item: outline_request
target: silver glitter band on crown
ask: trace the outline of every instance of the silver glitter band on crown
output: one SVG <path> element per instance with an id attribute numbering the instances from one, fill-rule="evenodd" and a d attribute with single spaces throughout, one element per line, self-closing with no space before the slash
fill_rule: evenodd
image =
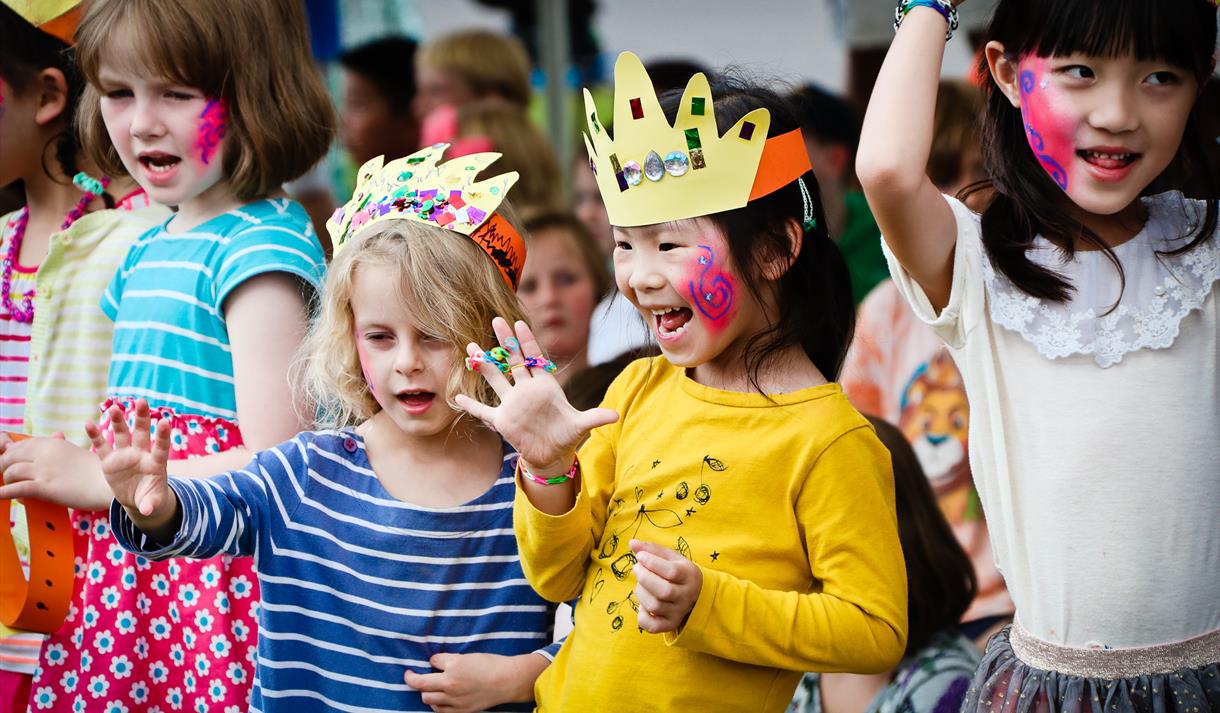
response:
<path id="1" fill-rule="evenodd" d="M 1187 640 L 1148 647 L 1113 649 L 1088 649 L 1056 645 L 1036 638 L 1017 623 L 1013 623 L 1009 639 L 1014 654 L 1030 667 L 1072 675 L 1094 678 L 1111 679 L 1125 678 L 1157 673 L 1168 673 L 1184 668 L 1196 668 L 1220 661 L 1220 628 Z"/>

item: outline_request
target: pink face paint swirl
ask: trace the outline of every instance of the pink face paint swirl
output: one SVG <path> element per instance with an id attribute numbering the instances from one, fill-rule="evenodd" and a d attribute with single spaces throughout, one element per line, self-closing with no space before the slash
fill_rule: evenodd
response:
<path id="1" fill-rule="evenodd" d="M 198 134 L 195 146 L 199 153 L 199 158 L 204 165 L 209 165 L 226 132 L 227 122 L 227 106 L 223 99 L 209 99 L 199 117 Z"/>
<path id="2" fill-rule="evenodd" d="M 1056 106 L 1055 93 L 1050 87 L 1049 72 L 1046 59 L 1041 58 L 1030 58 L 1023 62 L 1019 74 L 1019 89 L 1021 96 L 1021 114 L 1029 145 L 1040 165 L 1063 191 L 1067 191 L 1069 186 L 1069 176 L 1067 168 L 1071 163 L 1074 153 L 1074 128 L 1078 123 Z"/>
<path id="3" fill-rule="evenodd" d="M 697 247 L 702 254 L 698 258 L 696 268 L 699 273 L 688 281 L 688 290 L 693 304 L 712 326 L 721 327 L 727 322 L 734 303 L 734 286 L 730 275 L 717 266 L 715 250 L 710 246 L 701 244 Z"/>

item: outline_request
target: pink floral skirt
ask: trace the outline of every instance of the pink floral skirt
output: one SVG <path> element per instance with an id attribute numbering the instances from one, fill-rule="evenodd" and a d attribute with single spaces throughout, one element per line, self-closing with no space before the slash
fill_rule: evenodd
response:
<path id="1" fill-rule="evenodd" d="M 107 512 L 74 512 L 77 557 L 74 597 L 64 625 L 44 643 L 29 702 L 31 711 L 84 711 L 104 713 L 246 712 L 256 656 L 257 581 L 250 558 L 221 557 L 205 560 L 178 558 L 157 562 L 124 551 L 112 535 Z M 243 444 L 237 425 L 220 419 L 178 413 L 163 407 L 151 409 L 154 420 L 172 419 L 171 461 L 220 453 Z M 134 400 L 107 400 L 102 409 L 118 403 L 128 415 L 129 427 L 134 423 Z M 108 418 L 100 422 L 108 441 L 112 439 Z"/>

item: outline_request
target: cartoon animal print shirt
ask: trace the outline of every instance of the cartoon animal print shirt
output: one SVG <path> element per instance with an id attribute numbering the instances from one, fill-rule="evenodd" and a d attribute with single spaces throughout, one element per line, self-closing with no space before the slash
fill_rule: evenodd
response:
<path id="1" fill-rule="evenodd" d="M 514 521 L 526 578 L 546 598 L 556 602 L 577 597 L 574 631 L 535 687 L 539 710 L 784 711 L 803 671 L 874 671 L 890 669 L 903 655 L 906 626 L 906 576 L 897 534 L 890 456 L 866 421 L 853 409 L 836 383 L 772 396 L 721 391 L 698 384 L 662 358 L 635 361 L 612 385 L 603 404 L 621 414 L 618 423 L 595 430 L 580 454 L 583 487 L 572 510 L 558 517 L 539 512 L 518 489 Z M 646 540 L 676 550 L 700 566 L 704 584 L 698 601 L 680 634 L 645 634 L 638 626 L 630 539 Z"/>
<path id="2" fill-rule="evenodd" d="M 886 280 L 870 293 L 859 308 L 856 332 L 842 369 L 841 384 L 855 408 L 897 424 L 912 445 L 940 506 L 958 541 L 971 558 L 978 584 L 977 596 L 961 620 L 967 622 L 985 617 L 1013 614 L 1014 608 L 1003 579 L 997 568 L 979 496 L 972 481 L 968 456 L 968 432 L 970 412 L 962 377 L 940 337 L 916 315 L 891 280 Z"/>

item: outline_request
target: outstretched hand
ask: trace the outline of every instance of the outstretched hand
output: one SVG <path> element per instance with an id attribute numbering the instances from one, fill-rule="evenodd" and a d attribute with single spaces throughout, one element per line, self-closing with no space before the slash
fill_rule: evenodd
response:
<path id="1" fill-rule="evenodd" d="M 106 480 L 115 498 L 127 511 L 136 525 L 156 539 L 163 540 L 160 536 L 173 520 L 177 509 L 177 499 L 168 484 L 167 466 L 170 446 L 171 423 L 167 420 L 160 420 L 156 425 L 155 434 L 150 435 L 150 410 L 146 401 L 141 399 L 136 402 L 134 429 L 129 430 L 122 410 L 114 405 L 106 412 L 111 421 L 114 444 L 113 448 L 106 442 L 97 426 L 90 424 L 86 429 L 101 463 Z"/>
<path id="2" fill-rule="evenodd" d="M 526 358 L 545 358 L 530 328 L 523 322 L 517 321 L 515 332 L 503 318 L 495 317 L 492 325 L 500 345 L 508 354 L 507 362 L 512 379 L 492 364 L 477 359 L 471 362 L 500 398 L 500 406 L 489 406 L 464 395 L 457 395 L 457 405 L 498 432 L 517 450 L 532 472 L 543 477 L 560 475 L 570 467 L 578 446 L 592 429 L 618 421 L 618 413 L 600 407 L 581 412 L 570 404 L 556 378 L 543 368 L 526 367 Z M 472 343 L 467 348 L 468 355 L 475 359 L 483 354 L 479 346 Z"/>

